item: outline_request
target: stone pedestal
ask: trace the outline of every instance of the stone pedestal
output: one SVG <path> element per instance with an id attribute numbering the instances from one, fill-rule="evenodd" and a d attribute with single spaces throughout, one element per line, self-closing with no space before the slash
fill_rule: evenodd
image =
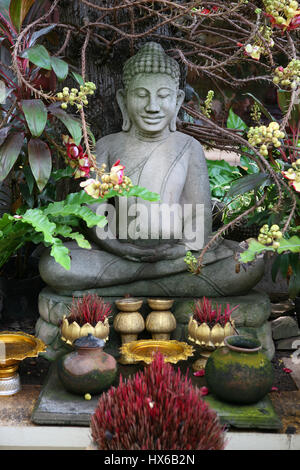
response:
<path id="1" fill-rule="evenodd" d="M 225 307 L 228 303 L 232 307 L 239 304 L 239 308 L 233 312 L 233 318 L 237 329 L 240 334 L 247 334 L 256 338 L 262 343 L 263 350 L 267 355 L 269 359 L 273 358 L 275 351 L 270 322 L 268 322 L 270 314 L 270 301 L 267 295 L 254 290 L 243 296 L 227 297 L 223 297 L 211 299 L 214 305 L 216 303 Z M 48 345 L 47 351 L 42 355 L 50 360 L 56 359 L 61 353 L 65 352 L 66 347 L 60 338 L 60 322 L 68 310 L 68 306 L 72 304 L 72 297 L 62 296 L 56 294 L 48 288 L 44 288 L 39 295 L 39 307 L 40 317 L 37 322 L 36 327 L 36 335 Z M 191 314 L 191 308 L 194 298 L 175 298 L 172 312 L 176 320 L 177 325 L 170 338 L 187 342 L 188 334 L 188 324 Z M 121 345 L 121 338 L 112 328 L 114 318 L 118 312 L 114 302 L 121 297 L 104 297 L 105 302 L 111 303 L 112 307 L 112 315 L 109 321 L 111 326 L 109 339 L 107 343 L 106 350 L 115 357 L 119 357 L 119 348 Z M 145 319 L 150 312 L 149 306 L 147 304 L 147 297 L 139 297 L 144 300 L 140 312 Z M 150 337 L 150 333 L 144 332 L 145 337 Z"/>

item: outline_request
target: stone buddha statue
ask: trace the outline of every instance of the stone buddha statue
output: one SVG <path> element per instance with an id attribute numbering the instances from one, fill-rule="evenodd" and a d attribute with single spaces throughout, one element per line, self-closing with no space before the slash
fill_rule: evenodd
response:
<path id="1" fill-rule="evenodd" d="M 198 276 L 189 273 L 184 259 L 187 251 L 192 251 L 196 258 L 212 235 L 212 210 L 209 181 L 203 149 L 197 140 L 176 130 L 177 115 L 184 99 L 184 91 L 179 88 L 180 71 L 178 63 L 166 54 L 160 45 L 152 42 L 145 44 L 138 53 L 125 63 L 123 74 L 124 89 L 117 91 L 117 100 L 123 116 L 122 132 L 108 135 L 97 141 L 96 151 L 98 164 L 106 163 L 109 169 L 118 159 L 125 168 L 125 172 L 134 185 L 139 185 L 160 195 L 160 202 L 150 202 L 131 197 L 116 198 L 115 205 L 110 207 L 113 211 L 116 228 L 92 229 L 89 234 L 92 245 L 92 250 L 83 249 L 71 242 L 66 244 L 71 251 L 71 270 L 65 271 L 46 251 L 40 261 L 40 274 L 53 291 L 64 296 L 79 295 L 84 291 L 95 292 L 102 296 L 121 296 L 127 294 L 136 296 L 197 297 L 206 296 L 215 297 L 245 294 L 263 277 L 264 263 L 260 259 L 245 271 L 241 269 L 239 273 L 235 272 L 236 262 L 234 255 L 240 248 L 236 242 L 220 239 L 204 256 L 204 266 Z M 108 207 L 101 204 L 93 210 L 102 211 Z"/>

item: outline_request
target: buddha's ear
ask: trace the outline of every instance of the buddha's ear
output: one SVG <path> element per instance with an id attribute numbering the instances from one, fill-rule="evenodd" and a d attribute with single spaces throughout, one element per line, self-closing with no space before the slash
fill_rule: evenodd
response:
<path id="1" fill-rule="evenodd" d="M 182 90 L 178 90 L 177 94 L 176 111 L 174 116 L 170 123 L 170 130 L 171 132 L 175 132 L 176 130 L 176 122 L 177 116 L 182 105 L 184 101 L 185 96 L 185 92 Z"/>
<path id="2" fill-rule="evenodd" d="M 124 89 L 119 89 L 116 94 L 116 96 L 117 102 L 121 111 L 123 119 L 122 130 L 126 132 L 130 131 L 131 125 L 131 121 L 128 114 L 127 110 L 125 94 L 126 93 Z"/>

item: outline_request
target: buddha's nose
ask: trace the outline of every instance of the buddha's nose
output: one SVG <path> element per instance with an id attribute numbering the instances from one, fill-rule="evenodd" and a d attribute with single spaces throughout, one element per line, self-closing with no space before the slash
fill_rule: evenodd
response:
<path id="1" fill-rule="evenodd" d="M 160 111 L 160 108 L 159 103 L 156 97 L 150 95 L 149 100 L 145 108 L 147 112 L 156 113 Z"/>

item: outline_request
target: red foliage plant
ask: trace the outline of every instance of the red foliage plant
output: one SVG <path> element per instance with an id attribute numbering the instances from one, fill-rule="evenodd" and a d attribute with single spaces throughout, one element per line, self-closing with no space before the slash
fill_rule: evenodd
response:
<path id="1" fill-rule="evenodd" d="M 192 308 L 193 314 L 193 318 L 200 324 L 204 323 L 208 324 L 208 326 L 212 327 L 218 323 L 223 327 L 225 326 L 228 321 L 230 321 L 231 315 L 234 310 L 239 307 L 238 305 L 232 308 L 231 309 L 229 303 L 225 308 L 222 314 L 222 306 L 216 305 L 215 309 L 213 309 L 211 301 L 205 297 L 202 299 L 194 300 L 194 304 Z"/>
<path id="2" fill-rule="evenodd" d="M 142 372 L 138 372 L 135 376 L 124 381 L 121 375 L 118 387 L 112 387 L 100 397 L 97 407 L 91 419 L 91 431 L 92 437 L 99 450 L 223 450 L 225 446 L 225 433 L 215 412 L 201 399 L 202 395 L 200 389 L 194 387 L 187 375 L 182 376 L 180 370 L 176 371 L 170 364 L 165 363 L 162 355 L 157 352 L 152 363 Z"/>
<path id="3" fill-rule="evenodd" d="M 88 294 L 78 299 L 73 298 L 72 304 L 70 308 L 70 314 L 68 317 L 69 324 L 76 321 L 79 326 L 83 326 L 84 324 L 88 323 L 92 326 L 96 326 L 97 322 L 104 322 L 106 318 L 110 317 L 111 311 L 111 305 L 104 302 L 103 298 L 100 297 L 96 294 Z"/>

